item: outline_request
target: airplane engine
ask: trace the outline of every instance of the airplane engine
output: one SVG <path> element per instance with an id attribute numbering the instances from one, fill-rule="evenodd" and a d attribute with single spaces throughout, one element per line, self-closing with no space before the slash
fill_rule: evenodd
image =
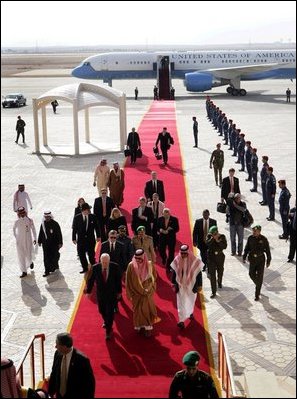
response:
<path id="1" fill-rule="evenodd" d="M 189 73 L 185 74 L 185 79 L 184 83 L 188 91 L 197 92 L 202 92 L 211 89 L 213 86 L 213 75 L 209 73 L 203 72 L 191 72 L 193 73 Z"/>

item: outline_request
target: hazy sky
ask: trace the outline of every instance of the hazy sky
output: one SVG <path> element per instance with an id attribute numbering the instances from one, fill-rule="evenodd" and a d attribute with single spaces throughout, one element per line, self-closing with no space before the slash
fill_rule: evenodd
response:
<path id="1" fill-rule="evenodd" d="M 276 1 L 272 2 L 256 1 L 221 2 L 215 1 L 187 1 L 170 3 L 161 1 L 118 2 L 114 1 L 76 1 L 72 2 L 56 1 L 1 1 L 1 46 L 90 45 L 106 45 L 110 44 L 129 45 L 147 45 L 186 44 L 190 45 L 248 43 L 296 42 L 296 1 Z"/>

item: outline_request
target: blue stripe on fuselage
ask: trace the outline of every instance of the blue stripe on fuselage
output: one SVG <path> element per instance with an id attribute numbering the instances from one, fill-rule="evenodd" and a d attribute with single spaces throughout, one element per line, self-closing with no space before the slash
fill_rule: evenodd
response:
<path id="1" fill-rule="evenodd" d="M 100 79 L 104 80 L 123 79 L 156 79 L 157 75 L 156 71 L 149 70 L 139 71 L 97 71 L 93 69 L 90 65 L 82 65 L 75 68 L 72 72 L 72 76 L 83 79 Z M 249 80 L 274 79 L 296 79 L 296 68 L 279 68 L 275 69 L 261 72 L 251 73 L 247 75 L 246 74 L 241 77 L 242 81 Z M 177 78 L 184 79 L 186 73 L 196 72 L 200 72 L 196 70 L 175 70 L 171 72 L 172 78 Z"/>

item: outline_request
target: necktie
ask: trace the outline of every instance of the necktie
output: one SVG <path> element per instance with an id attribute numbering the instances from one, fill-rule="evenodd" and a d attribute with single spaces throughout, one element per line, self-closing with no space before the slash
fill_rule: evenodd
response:
<path id="1" fill-rule="evenodd" d="M 115 252 L 114 251 L 114 243 L 111 243 L 111 253 Z"/>
<path id="2" fill-rule="evenodd" d="M 88 226 L 88 216 L 86 215 L 84 217 L 85 229 L 87 232 Z"/>
<path id="3" fill-rule="evenodd" d="M 107 216 L 106 215 L 106 199 L 104 198 L 102 198 L 103 212 L 103 217 Z"/>
<path id="4" fill-rule="evenodd" d="M 153 186 L 154 193 L 157 193 L 157 185 L 156 181 L 152 182 L 154 183 L 153 185 L 154 187 Z"/>
<path id="5" fill-rule="evenodd" d="M 102 273 L 104 282 L 106 282 L 107 278 L 107 269 L 105 268 L 106 269 L 102 269 Z"/>
<path id="6" fill-rule="evenodd" d="M 61 364 L 61 374 L 60 389 L 60 393 L 62 397 L 66 394 L 67 386 L 67 368 L 66 359 L 66 355 L 63 355 L 62 361 Z"/>
<path id="7" fill-rule="evenodd" d="M 207 220 L 204 220 L 204 224 L 203 237 L 204 243 L 206 240 L 206 239 L 208 232 L 208 224 Z"/>

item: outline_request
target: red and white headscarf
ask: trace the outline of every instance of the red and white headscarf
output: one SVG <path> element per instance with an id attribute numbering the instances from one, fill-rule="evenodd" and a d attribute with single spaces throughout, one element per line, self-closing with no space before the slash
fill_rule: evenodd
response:
<path id="1" fill-rule="evenodd" d="M 141 283 L 147 279 L 149 274 L 151 274 L 152 279 L 153 277 L 153 276 L 150 269 L 147 256 L 143 249 L 140 249 L 136 250 L 134 257 L 133 255 L 132 262 L 133 268 L 139 279 Z M 142 258 L 143 262 L 140 264 L 138 264 L 135 258 L 135 255 Z"/>
<path id="2" fill-rule="evenodd" d="M 197 274 L 201 271 L 204 264 L 201 260 L 194 255 L 192 251 L 190 251 L 188 245 L 182 245 L 179 253 L 172 262 L 171 266 L 176 273 L 176 280 L 178 284 L 181 284 L 182 280 L 188 285 L 193 281 L 193 277 L 198 275 Z M 181 255 L 181 253 L 188 253 L 188 255 L 185 259 Z M 184 272 L 183 277 L 181 276 Z M 184 270 L 184 265 L 186 266 Z"/>
<path id="3" fill-rule="evenodd" d="M 16 369 L 14 365 L 12 360 L 5 358 L 1 358 L 1 397 L 4 398 L 16 398 L 20 397 L 20 392 L 18 392 L 17 382 L 16 375 Z"/>

